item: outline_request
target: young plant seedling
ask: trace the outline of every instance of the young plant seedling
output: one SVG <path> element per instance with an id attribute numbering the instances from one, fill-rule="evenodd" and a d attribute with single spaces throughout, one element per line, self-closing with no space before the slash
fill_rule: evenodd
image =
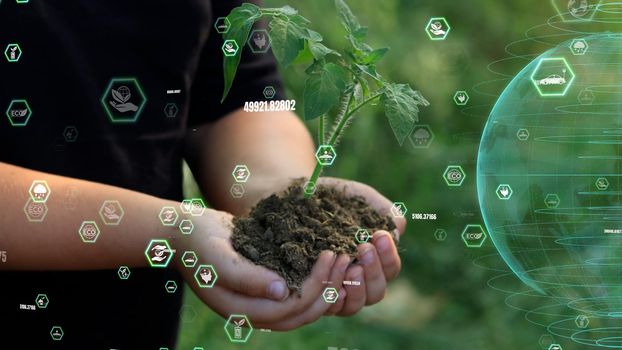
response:
<path id="1" fill-rule="evenodd" d="M 305 71 L 307 76 L 303 96 L 305 121 L 319 119 L 319 132 L 318 139 L 320 146 L 328 146 L 335 147 L 344 131 L 357 113 L 364 107 L 372 103 L 379 103 L 383 106 L 390 125 L 400 146 L 412 132 L 418 119 L 419 106 L 429 106 L 428 102 L 419 92 L 412 89 L 409 85 L 389 82 L 377 72 L 376 66 L 389 50 L 388 48 L 373 48 L 365 42 L 368 28 L 361 25 L 344 0 L 334 0 L 342 24 L 345 29 L 347 41 L 346 47 L 339 51 L 324 46 L 321 34 L 309 28 L 310 22 L 291 7 L 287 6 L 280 8 L 261 8 L 253 4 L 245 3 L 231 12 L 227 18 L 231 24 L 231 28 L 224 36 L 224 40 L 234 40 L 240 44 L 246 42 L 255 23 L 260 20 L 269 21 L 269 33 L 273 54 L 281 66 L 285 68 L 292 64 L 309 64 Z M 226 98 L 231 88 L 241 59 L 243 44 L 236 56 L 224 57 L 224 90 L 222 101 Z M 314 187 L 323 169 L 323 165 L 319 160 L 308 182 Z M 325 125 L 331 118 L 333 122 L 332 130 L 328 134 Z M 312 195 L 312 191 L 305 191 L 306 198 Z"/>

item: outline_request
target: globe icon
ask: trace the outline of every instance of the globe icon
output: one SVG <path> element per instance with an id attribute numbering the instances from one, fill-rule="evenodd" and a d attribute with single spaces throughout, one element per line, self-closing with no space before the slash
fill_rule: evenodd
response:
<path id="1" fill-rule="evenodd" d="M 123 85 L 118 88 L 117 91 L 122 98 L 122 102 L 125 102 L 129 100 L 131 96 L 131 92 L 129 88 L 128 87 Z"/>
<path id="2" fill-rule="evenodd" d="M 585 36 L 586 51 L 581 55 L 572 52 L 572 40 L 560 44 L 536 58 L 517 74 L 497 100 L 485 127 L 478 152 L 477 177 L 477 191 L 483 218 L 490 237 L 502 258 L 520 280 L 544 296 L 549 296 L 580 314 L 610 318 L 622 318 L 622 34 L 607 34 Z"/>

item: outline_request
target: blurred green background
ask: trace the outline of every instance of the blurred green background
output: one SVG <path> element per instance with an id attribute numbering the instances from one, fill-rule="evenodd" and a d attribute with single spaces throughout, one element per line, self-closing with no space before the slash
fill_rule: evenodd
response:
<path id="1" fill-rule="evenodd" d="M 472 259 L 496 252 L 489 239 L 481 249 L 467 249 L 459 236 L 466 224 L 482 224 L 475 189 L 475 166 L 479 137 L 495 98 L 507 81 L 482 85 L 478 94 L 477 84 L 500 77 L 488 71 L 488 63 L 509 56 L 504 50 L 507 44 L 523 38 L 528 29 L 544 23 L 556 13 L 548 0 L 503 1 L 497 0 L 350 0 L 349 4 L 362 23 L 369 27 L 369 40 L 373 47 L 389 46 L 391 50 L 379 66 L 379 72 L 392 81 L 408 83 L 423 94 L 432 104 L 420 114 L 420 124 L 430 125 L 436 137 L 429 148 L 416 150 L 398 146 L 380 107 L 366 108 L 354 122 L 339 145 L 337 162 L 325 174 L 361 181 L 371 185 L 393 200 L 406 202 L 409 213 L 432 213 L 438 216 L 436 221 L 409 221 L 407 232 L 400 244 L 403 269 L 399 278 L 390 285 L 386 299 L 351 318 L 325 318 L 301 329 L 285 333 L 254 332 L 248 344 L 230 344 L 223 330 L 224 320 L 212 312 L 187 289 L 182 314 L 179 350 L 202 346 L 206 349 L 310 349 L 325 350 L 329 347 L 364 350 L 419 349 L 541 349 L 540 338 L 547 330 L 525 321 L 524 312 L 514 310 L 505 304 L 506 295 L 489 287 L 487 281 L 500 273 L 474 266 Z M 340 49 L 344 37 L 332 0 L 292 1 L 267 0 L 264 5 L 271 7 L 290 5 L 313 22 L 311 27 L 323 35 L 327 46 Z M 438 16 L 446 17 L 452 28 L 446 41 L 430 41 L 424 28 L 429 19 Z M 290 67 L 284 74 L 290 97 L 301 100 L 303 84 L 302 67 Z M 449 164 L 461 164 L 467 173 L 463 187 L 449 188 L 441 176 Z M 494 67 L 512 75 L 529 62 L 526 58 L 502 63 Z M 451 99 L 457 90 L 466 90 L 472 97 L 467 108 L 456 106 Z M 535 53 L 546 49 L 534 43 L 521 44 L 521 51 Z M 443 242 L 433 238 L 436 229 L 445 229 L 448 236 Z M 187 184 L 189 198 L 197 187 Z M 493 263 L 501 267 L 500 259 L 493 257 Z M 513 279 L 514 288 L 521 288 L 520 283 Z M 310 130 L 315 130 L 315 123 L 309 123 Z M 570 349 L 580 348 L 574 343 Z"/>

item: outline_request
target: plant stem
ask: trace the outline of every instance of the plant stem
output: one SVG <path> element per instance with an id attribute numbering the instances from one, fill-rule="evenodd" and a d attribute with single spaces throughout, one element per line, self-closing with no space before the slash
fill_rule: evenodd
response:
<path id="1" fill-rule="evenodd" d="M 324 132 L 325 126 L 325 115 L 322 115 L 319 119 L 319 124 L 318 141 L 320 145 L 323 145 L 325 140 L 325 130 Z"/>
<path id="2" fill-rule="evenodd" d="M 364 106 L 370 102 L 376 99 L 382 95 L 382 93 L 377 93 L 372 96 L 351 110 L 347 107 L 344 110 L 344 114 L 342 118 L 336 118 L 339 122 L 327 144 L 333 146 L 343 130 L 349 119 L 359 110 Z M 318 161 L 317 162 L 315 168 L 308 182 L 314 186 L 316 186 L 317 181 L 323 169 L 323 165 Z M 305 198 L 309 198 L 313 193 L 305 191 Z M 322 115 L 320 123 L 320 128 L 323 129 L 324 119 Z M 323 132 L 322 134 L 320 143 L 323 144 L 324 139 Z M 351 103 L 352 94 L 348 100 L 348 106 Z"/>
<path id="3" fill-rule="evenodd" d="M 347 124 L 350 118 L 359 110 L 364 106 L 382 95 L 382 93 L 377 93 L 370 97 L 351 110 L 346 113 L 344 117 L 339 120 L 339 123 L 335 129 L 328 142 L 328 145 L 334 146 L 335 143 L 338 139 L 343 129 Z"/>

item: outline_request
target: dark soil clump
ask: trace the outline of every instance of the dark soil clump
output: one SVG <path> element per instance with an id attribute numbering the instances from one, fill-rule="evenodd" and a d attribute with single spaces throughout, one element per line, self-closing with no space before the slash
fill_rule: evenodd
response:
<path id="1" fill-rule="evenodd" d="M 361 228 L 367 229 L 372 235 L 375 230 L 385 230 L 391 232 L 396 228 L 391 217 L 381 215 L 368 205 L 362 197 L 347 197 L 344 192 L 330 187 L 318 186 L 314 195 L 305 199 L 302 186 L 294 184 L 281 195 L 274 194 L 260 201 L 247 217 L 235 218 L 233 222 L 235 226 L 231 239 L 234 248 L 240 253 L 254 263 L 275 271 L 285 279 L 289 287 L 295 290 L 299 290 L 304 279 L 309 275 L 316 260 L 323 250 L 330 250 L 339 254 L 345 253 L 355 257 L 357 253 L 355 234 Z"/>

